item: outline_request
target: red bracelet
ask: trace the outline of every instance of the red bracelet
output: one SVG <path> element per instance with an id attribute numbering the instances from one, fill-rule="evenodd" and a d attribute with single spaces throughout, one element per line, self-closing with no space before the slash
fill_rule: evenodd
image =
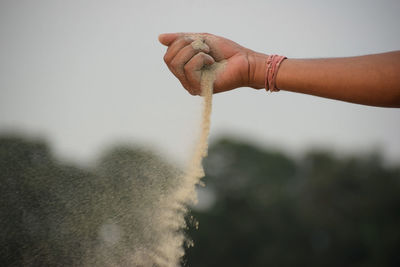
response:
<path id="1" fill-rule="evenodd" d="M 278 91 L 280 90 L 276 87 L 276 78 L 279 67 L 282 61 L 287 58 L 285 56 L 273 55 L 269 55 L 266 62 L 265 86 L 265 90 L 273 92 Z"/>

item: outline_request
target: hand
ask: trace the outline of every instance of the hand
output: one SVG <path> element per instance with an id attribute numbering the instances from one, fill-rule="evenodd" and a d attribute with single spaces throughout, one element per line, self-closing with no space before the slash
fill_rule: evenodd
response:
<path id="1" fill-rule="evenodd" d="M 164 60 L 171 71 L 179 80 L 185 89 L 193 95 L 200 95 L 201 91 L 200 84 L 201 74 L 201 70 L 204 66 L 213 64 L 216 61 L 226 60 L 226 65 L 222 71 L 218 73 L 214 86 L 214 93 L 226 91 L 245 86 L 258 87 L 254 80 L 256 68 L 256 64 L 263 65 L 265 61 L 265 55 L 257 53 L 249 49 L 243 47 L 234 42 L 224 38 L 206 33 L 202 34 L 184 33 L 160 34 L 159 40 L 162 44 L 169 47 L 164 57 Z M 193 48 L 191 44 L 195 39 L 199 37 L 203 39 L 206 45 L 202 50 Z"/>

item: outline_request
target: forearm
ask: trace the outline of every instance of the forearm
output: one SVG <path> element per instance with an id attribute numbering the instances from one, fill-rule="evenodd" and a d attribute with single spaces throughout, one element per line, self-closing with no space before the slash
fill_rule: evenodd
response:
<path id="1" fill-rule="evenodd" d="M 279 69 L 276 80 L 276 85 L 279 89 L 346 101 L 355 103 L 378 106 L 395 107 L 400 107 L 400 51 L 387 53 L 355 57 L 323 59 L 287 59 L 283 61 Z M 265 68 L 265 58 L 261 54 L 257 54 L 256 59 L 257 65 L 254 69 L 253 83 L 251 86 L 255 88 L 264 88 L 265 72 L 261 71 Z"/>

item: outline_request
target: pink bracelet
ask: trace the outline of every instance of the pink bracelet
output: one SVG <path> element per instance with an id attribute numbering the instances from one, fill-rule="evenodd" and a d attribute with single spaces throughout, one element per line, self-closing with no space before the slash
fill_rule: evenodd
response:
<path id="1" fill-rule="evenodd" d="M 282 61 L 287 58 L 285 56 L 273 55 L 269 55 L 267 59 L 266 64 L 265 85 L 265 89 L 272 92 L 279 91 L 279 90 L 276 86 L 276 78 L 279 67 Z"/>

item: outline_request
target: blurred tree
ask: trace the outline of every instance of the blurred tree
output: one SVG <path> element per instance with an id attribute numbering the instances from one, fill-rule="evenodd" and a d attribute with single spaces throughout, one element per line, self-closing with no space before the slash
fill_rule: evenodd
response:
<path id="1" fill-rule="evenodd" d="M 1 249 L 0 260 L 3 266 L 54 266 L 79 265 L 83 252 L 80 248 L 94 236 L 92 225 L 87 224 L 94 221 L 87 218 L 94 215 L 89 208 L 93 205 L 91 194 L 91 182 L 94 178 L 93 174 L 74 167 L 58 164 L 54 159 L 45 143 L 38 141 L 30 141 L 15 137 L 1 137 L 0 142 L 0 201 L 1 205 L 0 214 L 0 226 L 2 230 L 0 236 Z M 81 227 L 75 228 L 76 224 Z"/>
<path id="2" fill-rule="evenodd" d="M 85 170 L 59 163 L 52 155 L 47 145 L 42 141 L 32 140 L 11 136 L 2 136 L 0 142 L 0 266 L 127 266 L 136 243 L 142 245 L 149 240 L 148 234 L 143 233 L 143 229 L 147 229 L 152 225 L 150 213 L 154 212 L 156 201 L 172 191 L 178 181 L 177 170 L 150 152 L 126 146 L 119 146 L 106 151 L 93 170 Z"/>
<path id="3" fill-rule="evenodd" d="M 206 187 L 215 194 L 215 202 L 211 209 L 191 212 L 199 222 L 199 230 L 191 229 L 188 234 L 193 237 L 195 247 L 187 249 L 185 261 L 188 266 L 400 266 L 400 257 L 398 251 L 400 245 L 400 169 L 385 167 L 380 156 L 375 154 L 355 157 L 336 158 L 328 151 L 312 151 L 299 160 L 293 160 L 278 152 L 268 151 L 243 143 L 223 139 L 210 147 L 209 156 L 205 161 L 206 175 L 205 179 Z"/>
<path id="4" fill-rule="evenodd" d="M 215 201 L 209 209 L 191 212 L 200 223 L 198 230 L 190 229 L 188 234 L 194 239 L 195 247 L 187 249 L 185 260 L 187 266 L 400 266 L 400 228 L 400 167 L 386 166 L 378 154 L 340 158 L 327 151 L 311 151 L 297 161 L 279 152 L 267 150 L 224 138 L 210 147 L 209 156 L 205 161 L 207 190 L 215 196 Z M 179 171 L 150 152 L 122 145 L 106 151 L 94 168 L 85 169 L 63 164 L 56 160 L 44 142 L 4 136 L 0 138 L 0 252 L 1 266 L 98 266 L 105 265 L 128 266 L 130 254 L 137 244 L 144 245 L 148 242 L 156 242 L 157 221 L 152 221 L 153 215 L 158 213 L 156 204 L 171 193 L 180 181 Z"/>
<path id="5" fill-rule="evenodd" d="M 160 241 L 155 239 L 161 235 L 160 231 L 166 231 L 159 226 L 159 221 L 156 215 L 160 213 L 161 207 L 159 203 L 176 187 L 180 177 L 178 170 L 153 153 L 143 148 L 133 148 L 128 145 L 118 145 L 106 151 L 99 161 L 95 169 L 98 177 L 97 183 L 102 187 L 101 201 L 97 204 L 106 216 L 102 237 L 104 242 L 98 243 L 92 253 L 89 265 L 94 266 L 132 266 L 133 253 L 144 248 L 152 249 Z M 112 229 L 118 230 L 119 240 L 111 239 Z"/>

